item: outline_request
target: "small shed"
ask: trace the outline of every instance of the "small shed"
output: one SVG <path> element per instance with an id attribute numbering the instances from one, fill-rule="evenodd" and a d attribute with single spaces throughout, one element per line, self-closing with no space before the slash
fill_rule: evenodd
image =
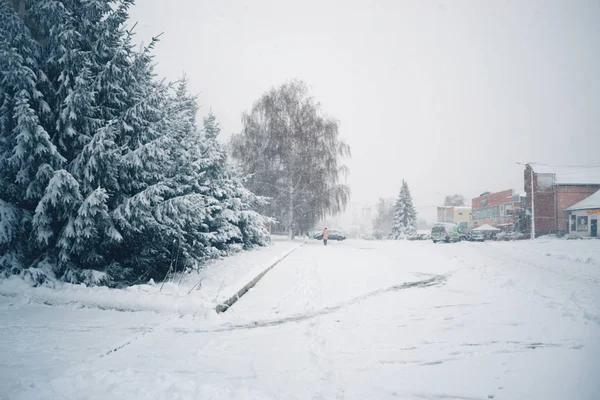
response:
<path id="1" fill-rule="evenodd" d="M 598 237 L 598 219 L 600 219 L 600 189 L 598 191 L 581 201 L 566 209 L 569 214 L 569 233 L 572 235 L 582 237 Z"/>

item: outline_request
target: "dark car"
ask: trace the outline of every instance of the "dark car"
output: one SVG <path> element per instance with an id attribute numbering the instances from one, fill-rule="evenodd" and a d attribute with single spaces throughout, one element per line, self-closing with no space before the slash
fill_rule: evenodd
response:
<path id="1" fill-rule="evenodd" d="M 346 236 L 341 232 L 337 230 L 329 230 L 328 235 L 328 240 L 331 240 L 342 241 L 346 239 Z M 320 240 L 322 240 L 323 236 L 322 232 L 321 232 L 316 235 L 315 234 L 315 239 Z"/>

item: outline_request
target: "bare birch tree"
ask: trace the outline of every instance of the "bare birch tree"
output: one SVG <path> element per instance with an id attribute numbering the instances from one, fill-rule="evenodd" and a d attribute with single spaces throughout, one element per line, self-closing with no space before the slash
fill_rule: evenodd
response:
<path id="1" fill-rule="evenodd" d="M 251 111 L 242 116 L 243 127 L 240 133 L 232 137 L 232 152 L 250 178 L 247 183 L 250 190 L 259 195 L 271 198 L 270 204 L 262 212 L 277 219 L 293 238 L 295 234 L 307 232 L 321 219 L 327 215 L 334 215 L 344 210 L 349 199 L 350 188 L 341 181 L 348 175 L 348 168 L 340 162 L 350 156 L 350 147 L 339 138 L 339 122 L 323 114 L 319 103 L 310 96 L 307 85 L 300 81 L 293 80 L 267 92 L 254 104 Z"/>

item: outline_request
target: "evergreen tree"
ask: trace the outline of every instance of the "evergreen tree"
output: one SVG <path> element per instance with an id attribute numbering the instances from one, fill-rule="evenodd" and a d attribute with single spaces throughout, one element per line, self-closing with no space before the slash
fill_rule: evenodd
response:
<path id="1" fill-rule="evenodd" d="M 417 214 L 412 202 L 412 198 L 407 184 L 403 179 L 402 186 L 394 207 L 394 216 L 392 228 L 392 239 L 403 239 L 416 232 L 416 218 Z"/>
<path id="2" fill-rule="evenodd" d="M 0 219 L 1 230 L 0 247 L 0 269 L 14 273 L 20 271 L 27 266 L 27 260 L 35 255 L 35 250 L 27 243 L 34 210 L 53 174 L 54 168 L 58 168 L 64 163 L 64 159 L 57 150 L 42 122 L 51 112 L 47 100 L 39 88 L 47 82 L 47 78 L 40 66 L 41 46 L 33 36 L 32 31 L 25 23 L 22 15 L 24 11 L 24 2 L 10 2 L 4 1 L 0 3 Z M 19 8 L 14 9 L 11 4 Z"/>
<path id="3" fill-rule="evenodd" d="M 50 113 L 50 108 L 39 87 L 47 79 L 39 65 L 41 49 L 22 19 L 10 6 L 8 2 L 1 2 L 0 7 L 0 100 L 0 121 L 1 125 L 0 148 L 0 192 L 13 202 L 20 202 L 32 211 L 37 201 L 42 197 L 45 187 L 52 175 L 53 168 L 61 166 L 64 160 L 51 141 L 50 136 L 42 124 L 41 118 Z"/>
<path id="4" fill-rule="evenodd" d="M 229 166 L 225 152 L 216 140 L 220 130 L 213 115 L 206 119 L 202 131 L 196 124 L 197 103 L 195 97 L 188 94 L 185 78 L 174 88 L 155 79 L 152 51 L 157 39 L 140 51 L 133 51 L 132 32 L 125 29 L 131 0 L 39 0 L 35 1 L 16 0 L 0 3 L 0 268 L 6 273 L 29 275 L 39 284 L 45 275 L 71 282 L 117 284 L 150 278 L 163 279 L 169 270 L 197 267 L 205 260 L 226 255 L 233 251 L 266 243 L 265 218 L 253 211 L 265 201 L 246 190 L 240 172 Z"/>
<path id="5" fill-rule="evenodd" d="M 232 243 L 240 244 L 245 248 L 250 248 L 257 244 L 265 245 L 267 234 L 265 225 L 268 220 L 256 212 L 255 209 L 266 204 L 266 200 L 255 195 L 245 188 L 241 171 L 228 163 L 226 154 L 217 140 L 220 130 L 215 117 L 212 113 L 203 121 L 203 153 L 206 164 L 204 168 L 207 190 L 205 194 L 217 206 L 211 220 L 207 222 L 217 234 L 217 243 Z"/>

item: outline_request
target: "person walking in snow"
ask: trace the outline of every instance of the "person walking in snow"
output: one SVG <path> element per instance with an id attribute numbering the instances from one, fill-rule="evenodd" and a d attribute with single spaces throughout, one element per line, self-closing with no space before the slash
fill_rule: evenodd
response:
<path id="1" fill-rule="evenodd" d="M 322 236 L 324 244 L 324 246 L 327 246 L 328 236 L 328 230 L 326 226 L 323 231 Z"/>

